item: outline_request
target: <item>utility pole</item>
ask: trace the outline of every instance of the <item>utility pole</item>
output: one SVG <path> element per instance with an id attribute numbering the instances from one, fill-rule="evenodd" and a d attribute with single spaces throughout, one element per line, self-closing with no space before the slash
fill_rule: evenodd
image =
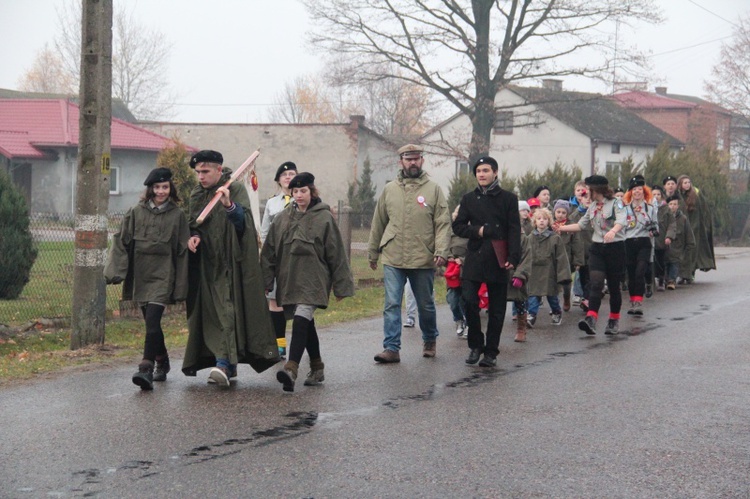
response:
<path id="1" fill-rule="evenodd" d="M 106 292 L 103 272 L 107 248 L 107 214 L 109 197 L 112 72 L 112 34 L 113 0 L 82 0 L 82 19 L 79 138 L 76 186 L 75 217 L 75 255 L 72 309 L 72 320 L 71 349 L 77 349 L 87 345 L 103 343 L 106 306 Z"/>

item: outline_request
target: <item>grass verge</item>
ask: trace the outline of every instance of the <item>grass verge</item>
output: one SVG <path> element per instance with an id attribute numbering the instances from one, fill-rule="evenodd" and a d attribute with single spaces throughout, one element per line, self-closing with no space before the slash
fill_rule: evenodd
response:
<path id="1" fill-rule="evenodd" d="M 43 374 L 57 372 L 78 366 L 105 364 L 111 362 L 131 362 L 135 366 L 141 357 L 145 332 L 144 322 L 139 319 L 120 319 L 107 322 L 104 344 L 74 351 L 70 351 L 70 329 L 57 330 L 40 328 L 17 336 L 5 339 L 0 338 L 0 385 L 16 380 L 32 378 Z M 356 290 L 355 296 L 341 301 L 331 300 L 329 308 L 316 313 L 316 323 L 321 327 L 381 315 L 383 305 L 383 287 L 371 287 Z M 185 347 L 188 332 L 184 315 L 177 313 L 165 317 L 162 322 L 167 348 L 171 351 L 180 350 Z M 445 302 L 445 286 L 442 278 L 437 278 L 435 286 L 437 304 Z"/>

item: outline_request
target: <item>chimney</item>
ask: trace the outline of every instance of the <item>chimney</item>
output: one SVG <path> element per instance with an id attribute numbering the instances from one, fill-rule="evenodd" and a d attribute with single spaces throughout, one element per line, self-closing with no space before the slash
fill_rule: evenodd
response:
<path id="1" fill-rule="evenodd" d="M 657 95 L 666 95 L 667 93 L 667 87 L 662 86 L 658 86 L 654 88 Z"/>
<path id="2" fill-rule="evenodd" d="M 365 117 L 364 115 L 351 115 L 349 116 L 350 120 L 350 125 L 353 130 L 357 130 L 364 125 Z"/>
<path id="3" fill-rule="evenodd" d="M 549 90 L 556 91 L 562 91 L 562 80 L 556 79 L 542 79 L 542 88 Z"/>

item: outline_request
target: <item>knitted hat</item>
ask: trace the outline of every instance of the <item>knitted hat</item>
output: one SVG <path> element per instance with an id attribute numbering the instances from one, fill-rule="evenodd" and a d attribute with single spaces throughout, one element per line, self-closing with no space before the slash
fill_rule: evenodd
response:
<path id="1" fill-rule="evenodd" d="M 521 211 L 523 210 L 530 211 L 530 207 L 528 202 L 523 200 L 519 200 L 518 203 L 518 210 Z"/>
<path id="2" fill-rule="evenodd" d="M 557 211 L 559 209 L 565 209 L 568 214 L 570 213 L 571 209 L 570 203 L 566 200 L 560 199 L 555 202 L 553 211 Z"/>

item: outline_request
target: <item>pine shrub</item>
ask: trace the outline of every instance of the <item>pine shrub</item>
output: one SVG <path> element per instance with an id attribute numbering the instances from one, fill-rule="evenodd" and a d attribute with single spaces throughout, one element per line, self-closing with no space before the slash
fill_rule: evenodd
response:
<path id="1" fill-rule="evenodd" d="M 21 293 L 29 278 L 31 269 L 37 256 L 37 252 L 29 228 L 29 211 L 24 197 L 14 185 L 6 172 L 0 170 L 0 299 L 16 299 Z"/>

